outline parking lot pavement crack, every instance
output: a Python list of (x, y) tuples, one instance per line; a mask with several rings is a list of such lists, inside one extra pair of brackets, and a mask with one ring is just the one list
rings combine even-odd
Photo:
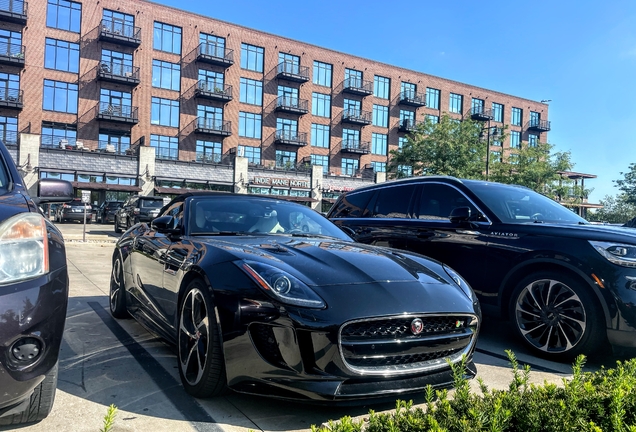
[[(264, 429), (263, 429), (259, 426), (250, 418), (248, 414), (247, 414), (241, 410), (241, 408), (232, 402), (229, 398), (225, 398), (227, 402), (231, 405), (247, 419), (248, 419), (253, 426), (259, 431), (264, 432)], [(250, 430), (252, 430), (251, 427)]]
[(113, 319), (103, 306), (96, 302), (88, 302), (89, 305), (114, 335), (129, 352), (172, 404), (194, 428), (200, 431), (220, 432), (224, 431), (217, 423), (194, 398), (187, 394), (183, 388), (173, 376), (163, 368), (161, 364), (141, 345), (130, 336), (122, 326)]
[(73, 266), (74, 269), (80, 274), (94, 287), (102, 293), (102, 294), (106, 295), (109, 294), (105, 292), (82, 271), (78, 266), (67, 257), (67, 263)]

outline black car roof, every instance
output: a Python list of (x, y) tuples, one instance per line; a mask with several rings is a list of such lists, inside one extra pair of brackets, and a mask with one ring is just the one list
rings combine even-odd
[(462, 179), (451, 176), (430, 175), (432, 176), (427, 176), (411, 177), (403, 179), (392, 180), (380, 183), (377, 183), (352, 190), (347, 192), (343, 195), (353, 194), (364, 191), (378, 189), (376, 188), (386, 187), (398, 184), (423, 183), (435, 181), (441, 181), (450, 184), (462, 184), (468, 186), (479, 184), (485, 184), (502, 185), (510, 187), (524, 188), (524, 186), (514, 185), (488, 181), (484, 180), (466, 179)]

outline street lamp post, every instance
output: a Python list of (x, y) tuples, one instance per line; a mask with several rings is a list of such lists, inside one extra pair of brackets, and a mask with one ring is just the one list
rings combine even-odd
[(488, 126), (481, 129), (480, 138), (483, 138), (485, 132), (487, 133), (487, 137), (486, 168), (485, 174), (486, 180), (489, 180), (489, 176), (490, 154), (490, 142), (491, 136), (496, 139), (499, 135), (499, 128), (496, 126), (490, 126), (491, 121), (489, 118), (488, 122)]

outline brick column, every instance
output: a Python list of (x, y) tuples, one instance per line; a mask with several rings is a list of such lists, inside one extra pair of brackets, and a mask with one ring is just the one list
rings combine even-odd
[(139, 184), (142, 190), (139, 195), (150, 196), (155, 195), (154, 189), (155, 187), (155, 147), (141, 146), (139, 148), (139, 156), (138, 158), (139, 164), (138, 168)]
[(35, 168), (39, 167), (40, 134), (35, 134), (21, 133), (20, 136), (18, 152), (18, 165), (24, 180), (24, 184), (29, 193), (32, 197), (37, 197), (37, 181), (39, 178), (39, 171)]
[(247, 194), (248, 192), (248, 166), (249, 162), (248, 158), (236, 156), (234, 162), (234, 176), (233, 180), (234, 184), (234, 188), (233, 189), (234, 193)]
[(315, 199), (317, 201), (311, 203), (311, 208), (317, 211), (321, 211), (322, 194), (323, 174), (323, 165), (312, 165), (311, 178), (311, 190), (310, 194), (311, 198)]

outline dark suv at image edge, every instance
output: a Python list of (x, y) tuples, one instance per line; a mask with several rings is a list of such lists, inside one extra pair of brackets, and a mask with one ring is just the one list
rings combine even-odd
[(606, 341), (616, 346), (636, 348), (636, 230), (604, 225), (593, 225), (558, 203), (525, 187), (481, 181), (432, 176), (388, 182), (358, 189), (341, 195), (328, 214), (329, 218), (359, 242), (405, 249), (436, 259), (450, 266), (467, 280), (479, 298), (484, 312), (509, 318), (521, 340), (536, 354), (557, 360), (569, 360), (579, 353), (591, 354)]
[(73, 196), (73, 186), (64, 180), (41, 179), (38, 183), (38, 198), (29, 197), (21, 177), (4, 145), (0, 142), (0, 414), (0, 426), (40, 421), (48, 415), (53, 405), (57, 382), (59, 350), (63, 335), (68, 299), (68, 277), (64, 242), (60, 231), (46, 218), (41, 214), (36, 204), (69, 201)]
[(114, 232), (119, 233), (130, 228), (134, 225), (140, 222), (150, 222), (158, 216), (159, 210), (163, 207), (164, 203), (163, 197), (157, 196), (132, 196), (128, 198), (116, 212), (114, 218)]

